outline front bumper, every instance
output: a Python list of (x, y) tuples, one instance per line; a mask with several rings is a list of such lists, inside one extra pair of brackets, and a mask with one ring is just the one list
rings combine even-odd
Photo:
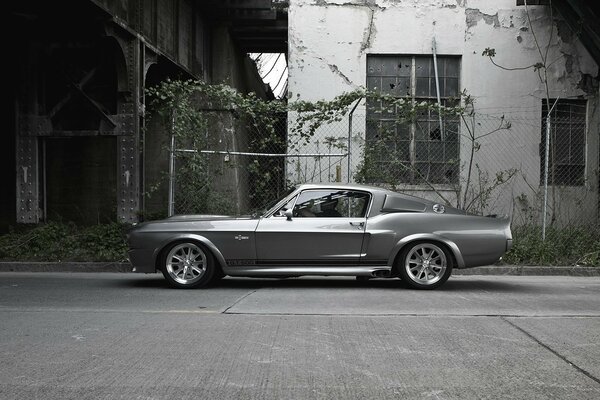
[(144, 273), (152, 273), (156, 272), (156, 268), (155, 263), (153, 252), (152, 250), (144, 249), (130, 249), (128, 252), (128, 257), (133, 267), (133, 272)]

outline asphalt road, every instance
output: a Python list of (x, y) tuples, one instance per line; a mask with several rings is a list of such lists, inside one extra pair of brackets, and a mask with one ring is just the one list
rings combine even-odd
[(408, 290), (400, 281), (380, 280), (360, 282), (350, 279), (225, 279), (219, 286), (197, 290), (170, 290), (160, 275), (72, 273), (0, 273), (0, 399), (402, 399), (406, 398), (441, 399), (600, 399), (600, 277), (538, 277), (456, 276), (434, 292)]

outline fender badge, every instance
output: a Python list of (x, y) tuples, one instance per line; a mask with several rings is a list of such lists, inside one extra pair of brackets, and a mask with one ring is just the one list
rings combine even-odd
[(435, 213), (441, 214), (445, 212), (445, 207), (443, 205), (439, 204), (434, 204), (432, 208)]
[(248, 240), (249, 238), (249, 236), (236, 235), (234, 238), (236, 240), (240, 240), (238, 241), (244, 240)]

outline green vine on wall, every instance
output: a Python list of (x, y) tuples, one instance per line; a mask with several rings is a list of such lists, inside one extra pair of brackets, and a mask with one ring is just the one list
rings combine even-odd
[[(384, 93), (359, 89), (344, 93), (330, 100), (311, 101), (297, 100), (288, 102), (280, 101), (265, 101), (252, 93), (245, 95), (225, 85), (214, 85), (195, 80), (167, 80), (148, 90), (150, 108), (159, 117), (164, 129), (175, 136), (177, 142), (197, 151), (190, 155), (185, 168), (177, 170), (178, 175), (189, 175), (197, 179), (185, 179), (186, 190), (195, 192), (195, 203), (191, 206), (197, 212), (208, 213), (216, 211), (225, 212), (223, 205), (214, 196), (214, 170), (210, 171), (207, 159), (200, 151), (213, 148), (214, 135), (207, 133), (212, 118), (223, 118), (224, 111), (248, 133), (250, 151), (260, 153), (275, 149), (282, 154), (294, 149), (299, 151), (299, 146), (310, 142), (320, 128), (326, 125), (343, 121), (357, 102), (364, 101), (376, 113), (390, 113), (395, 116), (394, 125), (399, 126), (409, 124), (421, 115), (433, 112), (444, 118), (462, 119), (465, 132), (459, 134), (470, 143), (470, 161), (461, 164), (458, 156), (452, 162), (461, 167), (466, 177), (453, 185), (457, 200), (454, 205), (440, 190), (437, 181), (431, 180), (411, 164), (399, 162), (399, 156), (389, 166), (397, 171), (408, 171), (419, 176), (419, 180), (448, 204), (474, 212), (482, 212), (487, 205), (492, 192), (515, 176), (515, 171), (501, 171), (490, 179), (473, 161), (473, 156), (480, 148), (479, 139), (505, 129), (510, 129), (510, 123), (502, 119), (497, 128), (489, 132), (476, 132), (476, 124), (468, 119), (473, 116), (473, 101), (466, 93), (446, 106), (426, 101), (416, 102)], [(246, 165), (253, 189), (250, 197), (253, 206), (260, 206), (277, 195), (268, 189), (280, 185), (285, 179), (283, 161), (253, 159)], [(378, 167), (377, 160), (391, 137), (382, 130), (376, 139), (365, 142), (362, 160), (354, 178), (357, 182), (382, 184), (394, 187), (395, 183), (393, 174)], [(293, 115), (283, 133), (281, 130), (282, 116)], [(338, 146), (331, 137), (325, 141), (328, 147)], [(215, 204), (220, 204), (220, 210), (210, 209)], [(471, 177), (475, 171), (477, 175), (476, 181)], [(467, 113), (465, 106), (472, 110)]]

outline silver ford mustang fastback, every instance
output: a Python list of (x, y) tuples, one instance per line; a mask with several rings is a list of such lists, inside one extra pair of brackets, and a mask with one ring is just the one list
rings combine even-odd
[(267, 277), (293, 277), (305, 275), (338, 276), (355, 276), (362, 279), (375, 278), (400, 278), (411, 287), (418, 289), (433, 289), (443, 284), (450, 276), (453, 268), (465, 268), (493, 264), (513, 245), (509, 218), (486, 217), (467, 214), (463, 211), (422, 199), (379, 188), (359, 185), (323, 184), (307, 184), (300, 186), (277, 202), (260, 216), (243, 217), (184, 215), (138, 224), (128, 232), (129, 256), (135, 272), (152, 273), (160, 270), (171, 285), (180, 288), (201, 287), (224, 276)]

